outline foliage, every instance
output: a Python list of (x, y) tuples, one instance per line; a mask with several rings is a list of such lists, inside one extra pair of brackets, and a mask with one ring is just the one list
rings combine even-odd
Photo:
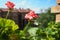
[(47, 27), (45, 28), (39, 28), (41, 27), (37, 28), (30, 28), (28, 31), (30, 35), (28, 35), (32, 38), (29, 39), (34, 40), (59, 40), (60, 38), (60, 22), (58, 23), (54, 23), (56, 22), (53, 21), (49, 22)]
[(0, 19), (0, 40), (8, 40), (9, 39), (9, 35), (15, 32), (15, 30), (19, 29), (18, 28), (18, 24), (17, 26), (13, 20), (12, 20), (1, 18)]
[(46, 13), (43, 13), (39, 14), (39, 18), (37, 20), (41, 25), (39, 26), (46, 27), (47, 27), (48, 23), (51, 21), (55, 21), (55, 14), (53, 14), (49, 11), (51, 11), (51, 9), (48, 9)]
[[(18, 28), (19, 28), (17, 24), (14, 24), (16, 23), (12, 20), (8, 19), (0, 18), (0, 40), (30, 40), (31, 37), (30, 37), (29, 33), (24, 30), (18, 30)], [(29, 25), (28, 23), (27, 27)]]
[(41, 37), (37, 39), (43, 40), (41, 39), (48, 40), (59, 40), (60, 38), (60, 23), (49, 22), (48, 25), (48, 27), (41, 29), (39, 28), (38, 32), (37, 30), (38, 38), (39, 36)]

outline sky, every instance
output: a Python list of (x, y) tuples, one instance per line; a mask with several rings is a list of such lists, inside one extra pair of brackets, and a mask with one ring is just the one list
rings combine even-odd
[(5, 4), (7, 1), (10, 1), (14, 3), (15, 4), (15, 8), (25, 8), (23, 9), (29, 8), (37, 13), (39, 13), (41, 9), (45, 9), (50, 8), (53, 6), (56, 6), (56, 0), (0, 0), (0, 8), (7, 8)]

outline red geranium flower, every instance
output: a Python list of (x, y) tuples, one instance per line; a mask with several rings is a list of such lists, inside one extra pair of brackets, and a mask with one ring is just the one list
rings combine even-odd
[(30, 15), (28, 14), (27, 14), (26, 13), (25, 18), (30, 20), (34, 18)]
[(38, 18), (38, 16), (35, 12), (31, 10), (29, 14), (34, 18)]
[(38, 18), (38, 17), (35, 13), (35, 12), (31, 10), (28, 14), (25, 15), (25, 18), (30, 20), (34, 18)]
[(8, 5), (6, 6), (10, 9), (13, 9), (15, 5), (16, 4), (11, 3), (13, 2), (7, 1), (8, 2), (4, 5)]

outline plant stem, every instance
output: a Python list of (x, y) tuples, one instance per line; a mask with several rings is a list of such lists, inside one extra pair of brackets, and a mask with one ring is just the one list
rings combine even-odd
[(29, 23), (25, 26), (24, 31), (25, 33), (27, 31), (30, 23), (30, 21), (27, 22)]
[(9, 9), (6, 16), (6, 20), (7, 19), (10, 11)]

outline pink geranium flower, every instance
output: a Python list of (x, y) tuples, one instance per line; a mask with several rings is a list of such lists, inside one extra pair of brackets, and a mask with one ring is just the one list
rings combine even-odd
[(30, 15), (28, 14), (27, 14), (26, 13), (25, 18), (30, 20), (34, 18)]
[(8, 0), (6, 4), (5, 4), (9, 9), (13, 9), (15, 5), (15, 4), (9, 1)]
[(38, 14), (37, 16), (34, 11), (31, 10), (28, 14), (25, 15), (25, 18), (30, 20), (34, 18), (38, 18)]

